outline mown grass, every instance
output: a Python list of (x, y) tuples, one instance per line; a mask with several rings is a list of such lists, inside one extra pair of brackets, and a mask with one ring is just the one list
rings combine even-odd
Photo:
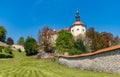
[(40, 60), (33, 58), (35, 57), (26, 57), (24, 52), (20, 53), (21, 52), (14, 51), (15, 57), (16, 58), (10, 59), (6, 59), (0, 60), (0, 77), (120, 77), (120, 75), (114, 74), (103, 73), (95, 72), (88, 71), (84, 71), (77, 69), (73, 68), (69, 68), (65, 66), (59, 64), (55, 62), (53, 62), (50, 60), (44, 60), (38, 59)]

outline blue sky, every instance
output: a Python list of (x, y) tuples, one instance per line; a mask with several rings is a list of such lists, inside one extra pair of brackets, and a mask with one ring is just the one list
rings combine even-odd
[(91, 27), (94, 27), (97, 31), (101, 32), (104, 31), (114, 33), (112, 34), (120, 36), (120, 0), (0, 0), (0, 25), (4, 26), (7, 30), (7, 37), (11, 37), (16, 41), (18, 40), (20, 36), (25, 36), (23, 37), (31, 36), (37, 39), (38, 30), (47, 25), (48, 26), (53, 29), (60, 29), (69, 27), (74, 23), (75, 19), (75, 14), (77, 9), (79, 10), (80, 14), (81, 20), (87, 27), (87, 29)]

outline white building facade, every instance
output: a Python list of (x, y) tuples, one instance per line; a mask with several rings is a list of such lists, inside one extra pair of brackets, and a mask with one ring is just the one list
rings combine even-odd
[(81, 37), (85, 37), (86, 35), (86, 27), (80, 20), (79, 12), (77, 10), (76, 15), (76, 20), (70, 28), (70, 30), (73, 36), (75, 37), (80, 36)]

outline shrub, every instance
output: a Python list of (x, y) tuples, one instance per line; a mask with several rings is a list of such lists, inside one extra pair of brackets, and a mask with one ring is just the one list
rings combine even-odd
[(15, 56), (12, 54), (9, 54), (5, 55), (5, 58), (13, 58)]
[(0, 53), (0, 58), (5, 58), (5, 54), (4, 53)]
[(22, 52), (21, 49), (18, 49), (19, 52)]
[(13, 58), (15, 56), (12, 54), (0, 53), (0, 58)]
[(8, 54), (12, 54), (12, 49), (9, 47), (3, 47), (2, 52), (4, 52)]
[(9, 47), (0, 47), (0, 58), (13, 58), (14, 56), (12, 52), (12, 49)]
[(1, 50), (5, 47), (0, 46), (0, 53), (3, 51)]
[(69, 51), (69, 55), (78, 55), (84, 53), (80, 50), (74, 49), (72, 49)]

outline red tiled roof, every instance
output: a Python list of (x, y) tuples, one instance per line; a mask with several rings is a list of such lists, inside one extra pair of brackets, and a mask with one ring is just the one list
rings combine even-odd
[(77, 25), (84, 24), (82, 22), (78, 21), (76, 21), (76, 23), (75, 21), (73, 25)]
[[(54, 31), (48, 32), (48, 34), (54, 34), (52, 35), (59, 33), (61, 30), (56, 30)], [(69, 31), (71, 29), (69, 28), (66, 28), (62, 29), (62, 30)]]
[(78, 55), (70, 56), (60, 55), (60, 57), (70, 58), (74, 58), (81, 57), (94, 55), (106, 52), (111, 52), (109, 51), (120, 49), (120, 45), (115, 45), (117, 46), (113, 46), (99, 50), (91, 53), (82, 54)]
[(62, 30), (68, 31), (71, 29), (69, 28), (65, 28)]
[(81, 21), (77, 21), (73, 23), (73, 25), (69, 28), (73, 28), (71, 27), (82, 25), (80, 26), (86, 27), (85, 24), (84, 25)]

